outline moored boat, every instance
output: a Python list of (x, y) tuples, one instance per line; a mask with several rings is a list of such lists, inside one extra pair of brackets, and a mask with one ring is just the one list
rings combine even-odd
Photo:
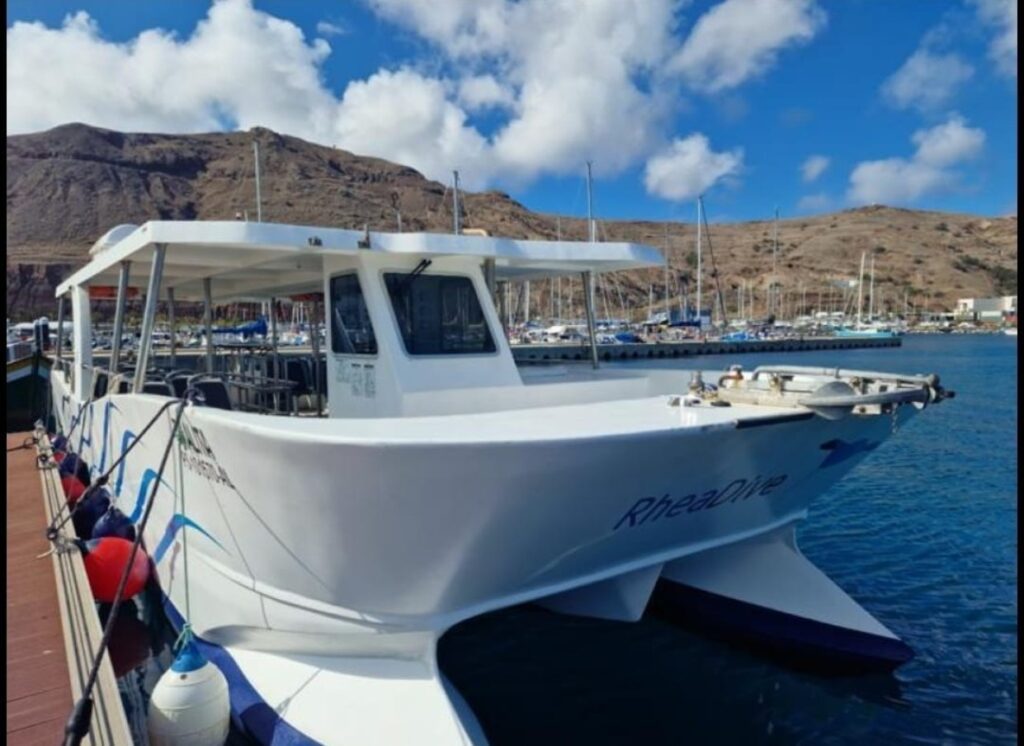
[[(516, 368), (487, 277), (512, 280), (579, 275), (588, 289), (591, 273), (661, 266), (659, 251), (635, 244), (508, 240), (483, 236), (373, 233), (266, 223), (154, 221), (101, 242), (91, 261), (57, 288), (58, 298), (69, 296), (76, 344), (70, 361), (60, 353), (50, 378), (56, 421), (95, 476), (103, 472), (155, 421), (110, 481), (118, 508), (137, 521), (153, 506), (144, 533), (172, 621), (189, 624), (205, 654), (227, 675), (236, 720), (260, 741), (476, 744), (487, 739), (464, 700), (444, 677), (435, 658), (437, 640), (454, 624), (489, 611), (532, 600), (560, 613), (621, 620), (638, 620), (656, 588), (675, 610), (716, 605), (758, 622), (761, 633), (846, 662), (891, 669), (912, 657), (910, 648), (810, 563), (796, 547), (795, 530), (810, 502), (922, 410), (949, 397), (937, 377), (774, 366), (705, 374), (615, 367), (577, 366), (526, 376)], [(279, 370), (276, 347), (252, 351), (273, 361), (265, 378), (220, 375), (209, 329), (202, 369), (177, 390), (180, 371), (162, 372), (150, 364), (157, 300), (170, 288), (176, 300), (205, 302), (209, 328), (214, 303), (299, 296), (326, 310), (327, 349), (321, 358), (316, 333), (308, 363), (327, 406), (243, 411), (248, 395), (289, 394), (295, 381)], [(148, 301), (134, 370), (92, 356), (89, 287), (145, 287)], [(188, 399), (178, 427), (166, 404), (173, 393)], [(170, 446), (173, 465), (158, 479), (160, 456)], [(596, 341), (592, 299), (588, 304), (588, 338)]]

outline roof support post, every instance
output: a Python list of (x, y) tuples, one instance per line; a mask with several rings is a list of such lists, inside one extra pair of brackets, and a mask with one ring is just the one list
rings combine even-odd
[(71, 287), (72, 318), (74, 323), (72, 332), (74, 360), (72, 386), (74, 394), (83, 402), (90, 398), (92, 387), (92, 366), (91, 323), (89, 290), (88, 286), (79, 284)]
[(590, 349), (592, 366), (595, 369), (599, 368), (596, 334), (594, 310), (594, 292), (593, 271), (587, 271), (582, 273), (582, 280), (583, 286), (588, 329), (590, 340)]
[(145, 381), (152, 344), (152, 336), (157, 308), (163, 268), (167, 244), (155, 244), (153, 259), (146, 298), (137, 363), (133, 385), (133, 393), (142, 393)]
[(210, 277), (205, 277), (202, 281), (204, 301), (204, 322), (206, 341), (205, 365), (207, 374), (213, 374), (214, 353), (212, 313), (213, 309), (212, 300), (212, 281)]
[[(281, 378), (278, 344), (277, 313), (277, 297), (272, 297), (270, 301), (270, 316), (271, 344), (273, 368), (273, 373), (271, 378), (275, 379), (274, 383), (277, 383), (276, 379)], [(275, 387), (273, 398), (275, 413), (280, 412), (280, 395)]]
[(313, 317), (310, 324), (310, 330), (313, 355), (313, 380), (316, 397), (317, 407), (317, 417), (321, 416), (323, 411), (320, 375), (320, 360), (319, 329), (321, 313), (321, 302), (318, 300), (313, 300)]
[(168, 321), (170, 329), (170, 347), (169, 351), (170, 359), (170, 365), (172, 369), (176, 366), (176, 334), (175, 311), (174, 291), (173, 287), (167, 287), (168, 307)]
[(484, 259), (483, 268), (485, 283), (490, 294), (492, 302), (496, 302), (496, 263), (494, 258)]
[(126, 302), (131, 263), (127, 261), (121, 261), (120, 267), (117, 296), (115, 302), (115, 313), (109, 370), (112, 376), (117, 372), (120, 358)]
[(63, 295), (57, 295), (57, 347), (55, 355), (55, 369), (62, 372), (62, 365), (64, 334), (64, 325), (65, 305)]

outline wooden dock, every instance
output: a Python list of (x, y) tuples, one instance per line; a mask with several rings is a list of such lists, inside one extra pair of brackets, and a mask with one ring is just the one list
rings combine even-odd
[[(51, 546), (43, 532), (63, 497), (55, 468), (37, 468), (37, 447), (20, 448), (34, 433), (24, 432), (7, 434), (7, 743), (20, 746), (61, 744), (75, 697), (80, 694), (91, 656), (102, 634), (80, 555), (75, 551), (40, 558)], [(91, 732), (82, 743), (129, 745), (132, 741), (108, 655), (100, 669)]]
[(73, 705), (52, 562), (36, 558), (51, 546), (43, 534), (46, 518), (34, 446), (11, 451), (32, 436), (31, 432), (7, 434), (7, 673), (7, 744), (56, 744), (62, 742), (64, 726)]
[[(756, 353), (891, 347), (899, 347), (903, 343), (899, 337), (873, 339), (864, 338), (805, 337), (790, 339), (775, 339), (732, 342), (690, 340), (675, 342), (608, 344), (598, 344), (598, 357), (602, 361), (674, 358), (702, 355), (732, 355)], [(511, 346), (516, 363), (533, 363), (575, 361), (590, 361), (590, 346), (583, 344), (530, 344)]]

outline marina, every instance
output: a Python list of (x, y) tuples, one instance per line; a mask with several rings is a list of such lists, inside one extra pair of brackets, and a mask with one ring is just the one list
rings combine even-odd
[[(693, 341), (601, 344), (596, 345), (599, 359), (609, 361), (675, 358), (693, 356), (753, 353), (758, 352), (792, 352), (887, 347), (898, 347), (902, 343), (900, 337), (865, 337), (850, 339), (831, 337), (797, 337), (777, 339), (745, 339), (738, 341)], [(574, 361), (587, 360), (589, 349), (580, 345), (548, 344), (532, 344), (528, 345), (512, 345), (512, 351), (517, 363), (533, 363), (549, 361)]]
[(801, 0), (591, 2), (375, 0), (363, 3), (157, 0), (137, 14), (93, 0), (8, 4), (7, 242), (7, 742), (19, 746), (539, 746), (797, 745), (1006, 746), (1019, 740), (1018, 218), (1015, 157), (1017, 58), (1015, 5), (1007, 0), (856, 4)]

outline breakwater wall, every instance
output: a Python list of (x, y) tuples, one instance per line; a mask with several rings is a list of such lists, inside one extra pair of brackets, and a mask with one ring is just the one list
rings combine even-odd
[[(803, 337), (805, 338), (757, 340), (739, 342), (695, 341), (612, 344), (598, 345), (598, 358), (604, 361), (642, 359), (671, 358), (700, 355), (756, 353), (761, 352), (788, 352), (888, 347), (899, 347), (903, 343), (899, 337), (873, 339), (868, 338)], [(516, 363), (534, 363), (574, 361), (587, 361), (591, 358), (588, 345), (568, 344), (532, 344), (511, 346)]]

